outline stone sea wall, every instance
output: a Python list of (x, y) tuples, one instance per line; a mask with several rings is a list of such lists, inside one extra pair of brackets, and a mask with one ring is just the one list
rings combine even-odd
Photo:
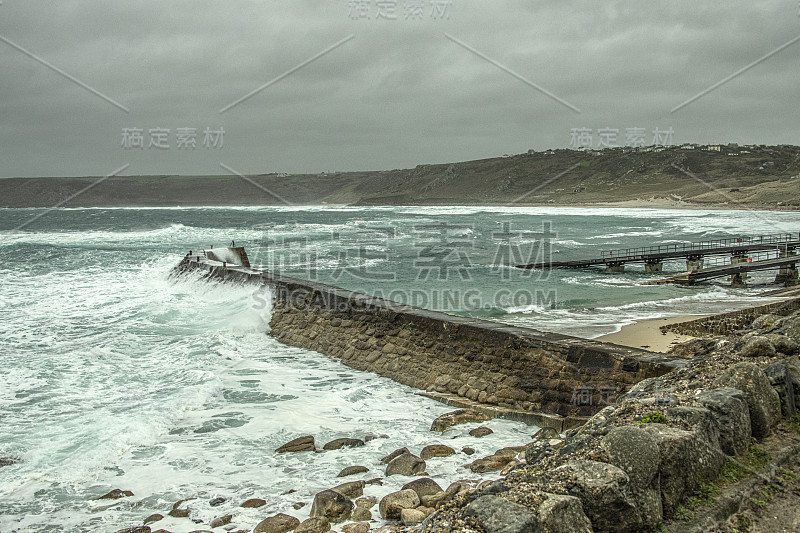
[[(370, 371), (421, 390), (457, 395), (479, 403), (520, 411), (558, 415), (575, 422), (596, 412), (602, 405), (582, 405), (576, 399), (576, 390), (609, 391), (614, 397), (642, 379), (664, 373), (672, 368), (659, 362), (579, 340), (550, 339), (514, 331), (503, 331), (503, 325), (463, 322), (457, 317), (441, 317), (418, 311), (381, 309), (332, 311), (325, 307), (298, 309), (286, 300), (277, 299), (271, 321), (272, 335), (283, 343), (317, 351), (338, 359), (356, 369)], [(555, 423), (558, 419), (544, 416), (538, 425)]]
[(670, 332), (698, 337), (705, 337), (726, 335), (748, 327), (753, 324), (755, 320), (762, 316), (773, 315), (777, 318), (787, 316), (800, 309), (800, 298), (793, 299), (740, 310), (664, 326), (660, 328), (662, 332)]
[(274, 303), (270, 333), (282, 343), (316, 351), (338, 359), (352, 368), (374, 372), (410, 386), (439, 395), (437, 400), (460, 399), (490, 407), (537, 425), (553, 427), (560, 431), (579, 424), (641, 380), (664, 374), (680, 366), (680, 361), (646, 351), (482, 320), (421, 309), (331, 286), (238, 267), (226, 268), (187, 257), (178, 269), (206, 271), (212, 279), (254, 283), (269, 286)]

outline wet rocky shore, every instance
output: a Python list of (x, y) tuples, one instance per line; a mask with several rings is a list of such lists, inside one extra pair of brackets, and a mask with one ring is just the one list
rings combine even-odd
[[(762, 315), (729, 335), (695, 339), (674, 350), (689, 360), (688, 364), (665, 375), (640, 381), (612, 405), (606, 406), (582, 426), (561, 433), (546, 427), (518, 446), (502, 448), (487, 457), (474, 457), (469, 447), (457, 450), (441, 444), (414, 450), (402, 447), (379, 460), (381, 467), (354, 465), (340, 472), (341, 481), (313, 498), (255, 523), (240, 523), (235, 513), (224, 514), (208, 524), (197, 524), (195, 531), (228, 531), (264, 533), (403, 531), (424, 533), (439, 531), (525, 533), (688, 531), (692, 521), (706, 524), (700, 531), (747, 531), (736, 526), (754, 498), (741, 498), (711, 512), (720, 495), (746, 482), (775, 491), (788, 490), (775, 479), (792, 479), (792, 465), (800, 450), (800, 311), (788, 316)], [(386, 437), (379, 435), (340, 438), (319, 446), (310, 434), (286, 443), (276, 453), (308, 453), (362, 446), (370, 439)], [(431, 431), (442, 431), (459, 424), (468, 424), (477, 439), (491, 432), (484, 414), (461, 409), (433, 420)], [(171, 510), (144, 518), (142, 524), (119, 531), (126, 533), (168, 533), (157, 525), (165, 516), (191, 519), (192, 504), (213, 505), (215, 502), (178, 501)], [(464, 455), (464, 476), (443, 487), (428, 476), (439, 456)], [(368, 484), (381, 484), (387, 476), (403, 476), (409, 479), (402, 489), (379, 498), (363, 496)], [(311, 517), (302, 522), (291, 513), (309, 504)], [(242, 508), (264, 506), (263, 499), (241, 502)], [(492, 479), (477, 483), (473, 474), (489, 472)], [(107, 497), (126, 497), (123, 490)]]
[[(193, 532), (218, 531), (273, 533), (294, 531), (300, 533), (338, 531), (353, 533), (372, 531), (400, 531), (416, 528), (438, 508), (457, 498), (463, 498), (493, 482), (483, 478), (506, 474), (523, 462), (526, 446), (501, 447), (493, 455), (477, 457), (475, 448), (466, 445), (459, 449), (443, 444), (430, 444), (413, 451), (404, 446), (383, 457), (376, 456), (373, 462), (345, 467), (336, 476), (338, 483), (332, 483), (331, 488), (317, 493), (311, 501), (298, 501), (283, 512), (265, 514), (263, 520), (252, 522), (252, 513), (225, 513), (206, 523), (197, 517), (200, 510), (225, 505), (230, 511), (230, 504), (224, 496), (206, 500), (197, 496), (191, 496), (143, 519), (143, 524), (122, 529), (119, 533), (170, 533), (170, 529), (159, 527), (163, 523), (176, 524), (175, 519), (183, 520), (181, 531), (190, 523), (197, 525)], [(474, 439), (485, 439), (493, 434), (487, 414), (471, 410), (456, 410), (439, 416), (431, 423), (432, 440), (437, 441), (443, 433), (456, 426), (466, 431)], [(297, 437), (273, 451), (278, 454), (346, 452), (352, 448), (361, 448), (374, 439), (390, 439), (389, 435), (368, 434), (362, 437), (342, 437), (320, 445), (312, 435)], [(464, 459), (463, 477), (444, 486), (427, 475), (437, 470), (436, 460), (457, 455)], [(371, 485), (382, 485), (391, 476), (397, 476), (408, 480), (399, 491), (389, 493), (380, 498), (363, 493)], [(249, 498), (237, 505), (244, 510), (275, 508), (269, 501), (259, 498)], [(135, 497), (132, 491), (115, 489), (101, 496), (97, 500), (120, 500)], [(537, 430), (536, 438), (545, 437), (554, 444), (560, 441), (558, 433), (551, 428)], [(309, 510), (311, 517), (302, 521), (294, 515), (301, 509)], [(296, 489), (289, 489), (284, 494), (296, 493)]]

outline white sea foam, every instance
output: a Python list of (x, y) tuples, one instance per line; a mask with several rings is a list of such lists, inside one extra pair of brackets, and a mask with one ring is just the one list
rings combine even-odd
[[(334, 477), (344, 467), (361, 463), (371, 468), (371, 478), (383, 475), (377, 459), (403, 445), (418, 453), (425, 444), (444, 443), (459, 449), (469, 443), (481, 457), (501, 447), (527, 441), (532, 429), (517, 422), (488, 421), (496, 433), (480, 441), (466, 435), (466, 429), (453, 429), (440, 436), (429, 431), (430, 420), (450, 409), (388, 379), (352, 370), (320, 354), (279, 344), (263, 333), (270, 309), (256, 309), (251, 287), (196, 282), (197, 275), (169, 282), (165, 277), (173, 258), (146, 261), (124, 277), (111, 270), (85, 277), (81, 271), (51, 273), (23, 282), (13, 312), (36, 317), (48, 316), (47, 321), (0, 326), (0, 333), (26, 354), (46, 346), (40, 357), (17, 361), (0, 380), (3, 390), (0, 400), (10, 423), (0, 429), (1, 454), (21, 457), (22, 463), (4, 468), (0, 530), (36, 531), (53, 522), (70, 531), (111, 530), (138, 523), (149, 513), (168, 510), (179, 499), (198, 495), (192, 516), (206, 521), (235, 510), (238, 525), (252, 527), (266, 515), (265, 509), (248, 511), (237, 508), (245, 498), (258, 496), (270, 501), (269, 511), (290, 511), (301, 519), (308, 516), (309, 506), (293, 512), (291, 503), (311, 500), (314, 493), (344, 481)], [(391, 438), (372, 441), (366, 447), (318, 454), (275, 455), (272, 451), (288, 439), (312, 433), (319, 444), (343, 436), (363, 437), (367, 433), (385, 433)], [(428, 470), (442, 485), (462, 477), (467, 456), (430, 460)], [(114, 487), (134, 491), (134, 499), (115, 502), (92, 500)], [(388, 478), (384, 486), (368, 486), (367, 494), (381, 496), (400, 487), (408, 479)], [(159, 524), (177, 533), (198, 528), (188, 520), (169, 519)], [(222, 507), (210, 508), (204, 501), (219, 494), (229, 499)], [(281, 495), (291, 488), (297, 493)]]

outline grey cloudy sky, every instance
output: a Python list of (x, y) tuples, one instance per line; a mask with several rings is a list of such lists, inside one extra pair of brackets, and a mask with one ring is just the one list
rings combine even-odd
[[(616, 144), (625, 144), (625, 128), (645, 128), (649, 145), (655, 128), (674, 130), (673, 142), (726, 142), (800, 145), (800, 41), (790, 45), (677, 111), (670, 110), (800, 36), (797, 0), (695, 2), (464, 0), (437, 2), (413, 0), (170, 1), (2, 0), (0, 16), (0, 176), (102, 176), (128, 164), (122, 174), (224, 174), (220, 162), (241, 173), (306, 172), (411, 168), (418, 164), (460, 161), (570, 145), (572, 127), (596, 130), (607, 127), (620, 130)], [(122, 147), (123, 128), (143, 128), (144, 150)], [(197, 128), (196, 149), (177, 149), (177, 128)], [(151, 128), (169, 129), (168, 149), (148, 148)], [(205, 128), (225, 130), (223, 148), (202, 146)], [(290, 71), (286, 76), (221, 114), (220, 110)], [(130, 111), (126, 112), (76, 83), (80, 82)], [(339, 46), (297, 70), (300, 65), (339, 42)], [(42, 64), (41, 60), (63, 71), (71, 80)], [(367, 6), (364, 12), (355, 12), (353, 4)], [(406, 11), (420, 4), (423, 11)]]

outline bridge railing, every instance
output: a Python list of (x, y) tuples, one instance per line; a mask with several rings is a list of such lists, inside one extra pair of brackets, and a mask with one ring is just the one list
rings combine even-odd
[[(747, 262), (755, 262), (785, 257), (786, 252), (777, 248), (773, 250), (765, 250), (749, 252), (747, 255)], [(732, 256), (724, 256), (704, 259), (703, 269), (719, 266), (728, 266), (732, 264)]]
[(656, 246), (620, 249), (601, 252), (601, 259), (617, 259), (622, 260), (638, 258), (642, 256), (679, 252), (687, 253), (689, 255), (695, 252), (699, 253), (717, 248), (737, 246), (746, 247), (750, 245), (775, 244), (800, 241), (800, 233), (779, 233), (765, 235), (724, 238), (698, 242), (661, 244)]

